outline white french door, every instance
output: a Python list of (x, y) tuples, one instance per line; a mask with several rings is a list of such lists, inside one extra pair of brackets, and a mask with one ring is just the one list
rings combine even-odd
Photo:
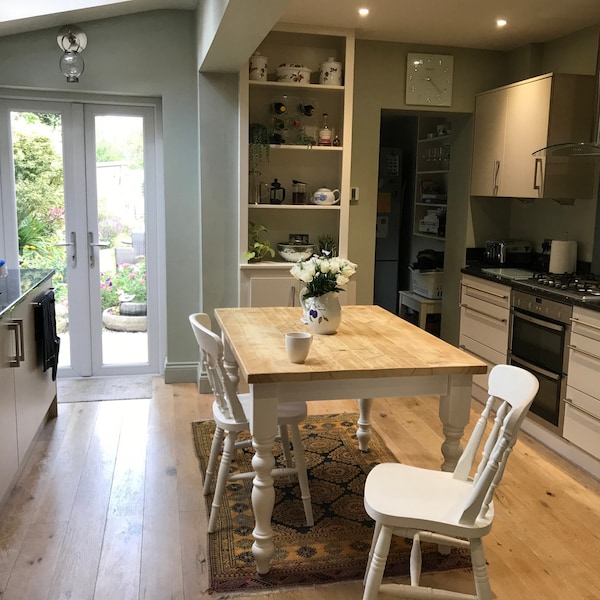
[(0, 169), (0, 173), (13, 175), (0, 179), (5, 254), (9, 265), (25, 268), (54, 268), (58, 328), (61, 340), (59, 376), (94, 376), (159, 372), (158, 279), (155, 107), (4, 99), (0, 103), (0, 141)]

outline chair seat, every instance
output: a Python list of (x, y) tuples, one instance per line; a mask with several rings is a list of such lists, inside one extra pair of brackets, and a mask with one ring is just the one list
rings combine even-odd
[(493, 502), (483, 518), (479, 518), (473, 523), (460, 524), (460, 519), (467, 499), (473, 491), (473, 482), (454, 479), (453, 473), (423, 469), (406, 465), (393, 463), (385, 463), (377, 466), (369, 473), (365, 485), (365, 510), (374, 520), (382, 525), (419, 530), (434, 530), (445, 535), (468, 538), (483, 536), (489, 532), (493, 518)]

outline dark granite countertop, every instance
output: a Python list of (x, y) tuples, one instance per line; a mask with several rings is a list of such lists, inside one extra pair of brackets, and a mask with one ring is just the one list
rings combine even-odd
[(585, 301), (561, 294), (560, 290), (537, 288), (535, 290), (525, 281), (521, 279), (516, 279), (494, 274), (487, 273), (482, 270), (490, 267), (487, 265), (474, 264), (476, 265), (469, 265), (461, 269), (462, 273), (490, 281), (506, 285), (513, 289), (533, 293), (538, 296), (548, 298), (574, 306), (578, 306), (595, 311), (600, 312), (600, 299), (597, 301)]
[(54, 270), (42, 269), (8, 269), (8, 276), (0, 278), (0, 319), (24, 299), (27, 295), (38, 287), (54, 274)]

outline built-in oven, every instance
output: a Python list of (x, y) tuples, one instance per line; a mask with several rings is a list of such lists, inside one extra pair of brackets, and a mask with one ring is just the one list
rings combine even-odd
[(539, 390), (529, 411), (529, 416), (544, 426), (562, 435), (563, 421), (563, 401), (565, 397), (568, 359), (568, 345), (570, 341), (570, 326), (573, 306), (524, 291), (513, 290), (511, 301), (511, 323), (509, 343), (509, 362), (532, 372), (539, 380)]

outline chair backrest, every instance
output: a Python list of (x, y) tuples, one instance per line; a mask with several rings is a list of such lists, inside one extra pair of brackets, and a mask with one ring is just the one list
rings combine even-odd
[(211, 319), (206, 313), (195, 313), (188, 316), (190, 323), (202, 354), (202, 359), (206, 368), (207, 376), (217, 403), (222, 414), (236, 423), (243, 423), (248, 420), (239, 401), (235, 387), (223, 365), (223, 345), (221, 340), (211, 329)]
[(481, 458), (473, 478), (473, 489), (463, 508), (461, 523), (473, 523), (478, 517), (486, 514), (496, 488), (502, 477), (510, 453), (515, 442), (522, 423), (530, 406), (538, 391), (539, 383), (536, 377), (524, 369), (510, 365), (496, 365), (490, 372), (488, 383), (489, 398), (485, 406), (461, 457), (458, 462), (453, 475), (456, 479), (465, 480), (469, 478), (478, 450), (484, 438), (488, 422), (493, 416), (494, 405), (497, 405), (492, 425), (483, 449)]

